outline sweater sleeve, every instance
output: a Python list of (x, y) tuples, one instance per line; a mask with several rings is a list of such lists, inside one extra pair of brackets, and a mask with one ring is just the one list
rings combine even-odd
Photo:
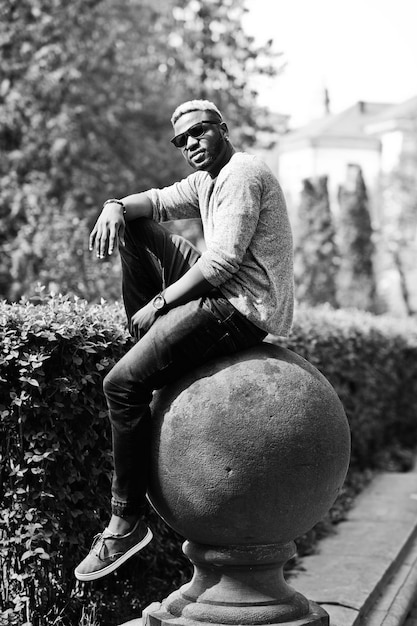
[(150, 189), (145, 193), (151, 201), (153, 210), (153, 219), (158, 222), (180, 219), (196, 218), (200, 217), (198, 192), (197, 187), (196, 175), (192, 174), (186, 178), (170, 186), (160, 189)]
[(214, 192), (213, 215), (211, 232), (206, 238), (206, 250), (198, 261), (203, 276), (214, 286), (218, 286), (230, 279), (240, 268), (244, 260), (258, 224), (260, 213), (262, 190), (262, 178), (254, 162), (250, 160), (231, 168), (225, 167), (220, 174)]

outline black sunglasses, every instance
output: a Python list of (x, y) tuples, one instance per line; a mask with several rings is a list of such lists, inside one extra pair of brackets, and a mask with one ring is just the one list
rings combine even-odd
[(195, 138), (200, 138), (205, 134), (207, 130), (203, 125), (206, 124), (218, 125), (222, 122), (217, 122), (206, 120), (196, 124), (192, 126), (186, 131), (174, 137), (170, 140), (173, 145), (178, 148), (183, 148), (187, 142), (188, 136)]

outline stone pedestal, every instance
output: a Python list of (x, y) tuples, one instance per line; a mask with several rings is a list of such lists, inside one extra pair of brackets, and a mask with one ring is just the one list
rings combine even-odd
[(344, 481), (349, 461), (350, 435), (345, 413), (333, 388), (315, 368), (291, 351), (265, 343), (258, 347), (205, 365), (157, 393), (152, 406), (154, 426), (151, 477), (149, 499), (156, 510), (172, 528), (185, 537), (184, 552), (194, 565), (193, 579), (160, 603), (151, 604), (143, 613), (147, 626), (174, 625), (191, 626), (198, 623), (259, 625), (263, 624), (326, 625), (329, 620), (324, 610), (310, 602), (286, 583), (283, 576), (283, 565), (295, 552), (294, 539), (306, 532), (323, 517), (333, 503)]

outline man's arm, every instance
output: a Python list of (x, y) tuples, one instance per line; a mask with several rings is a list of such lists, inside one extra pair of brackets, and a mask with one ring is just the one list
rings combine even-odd
[(178, 280), (170, 285), (164, 292), (164, 298), (169, 308), (173, 308), (204, 295), (210, 291), (213, 287), (204, 277), (200, 269), (198, 264), (195, 264)]
[(121, 201), (125, 209), (125, 212), (120, 204), (116, 202), (106, 203), (90, 235), (89, 244), (90, 250), (96, 249), (97, 257), (104, 258), (107, 254), (111, 255), (117, 244), (118, 240), (124, 243), (123, 239), (125, 227), (125, 220), (128, 221), (143, 217), (152, 218), (152, 204), (145, 192), (125, 196)]
[[(207, 293), (212, 289), (212, 285), (205, 279), (200, 270), (198, 264), (195, 264), (177, 281), (169, 286), (164, 292), (164, 297), (167, 304), (168, 308), (173, 308), (197, 298)], [(147, 332), (157, 318), (158, 314), (151, 301), (141, 308), (132, 316), (131, 323), (131, 331), (133, 335), (139, 338), (143, 332)]]
[[(107, 254), (111, 255), (119, 239), (124, 244), (123, 238), (125, 227), (125, 220), (130, 221), (141, 217), (152, 218), (153, 212), (152, 203), (147, 194), (142, 192), (121, 198), (125, 211), (119, 202), (106, 203), (90, 235), (90, 250), (96, 249), (98, 258), (104, 258)], [(188, 272), (164, 291), (164, 298), (169, 308), (174, 308), (208, 292), (213, 287), (203, 276), (198, 265), (194, 265)], [(155, 320), (157, 312), (149, 302), (145, 307), (136, 312), (131, 321), (133, 334), (140, 335), (141, 330), (148, 330)]]
[(136, 219), (140, 217), (152, 218), (152, 206), (151, 202), (149, 198), (145, 192), (140, 193), (132, 194), (120, 199), (124, 203), (125, 211), (125, 220), (130, 221)]
[(183, 180), (162, 189), (153, 189), (143, 192), (130, 195), (120, 199), (125, 209), (125, 214), (120, 202), (106, 203), (90, 235), (90, 250), (96, 249), (97, 257), (103, 258), (108, 254), (112, 254), (119, 241), (124, 244), (125, 221), (130, 221), (142, 217), (153, 218), (159, 221), (174, 219), (183, 219), (200, 217), (195, 175), (193, 174)]

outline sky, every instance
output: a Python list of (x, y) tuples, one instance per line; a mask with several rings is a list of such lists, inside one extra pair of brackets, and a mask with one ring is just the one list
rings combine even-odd
[(287, 67), (282, 74), (271, 80), (263, 80), (255, 85), (260, 94), (259, 102), (274, 111), (291, 115), (290, 122), (291, 127), (300, 126), (322, 115), (324, 111), (324, 88), (329, 92), (331, 113), (338, 113), (358, 101), (388, 102), (397, 103), (417, 95), (417, 0), (246, 0), (246, 6), (249, 10), (244, 23), (245, 31), (254, 36), (258, 44), (273, 38), (275, 51), (284, 53), (279, 62), (285, 61)]

